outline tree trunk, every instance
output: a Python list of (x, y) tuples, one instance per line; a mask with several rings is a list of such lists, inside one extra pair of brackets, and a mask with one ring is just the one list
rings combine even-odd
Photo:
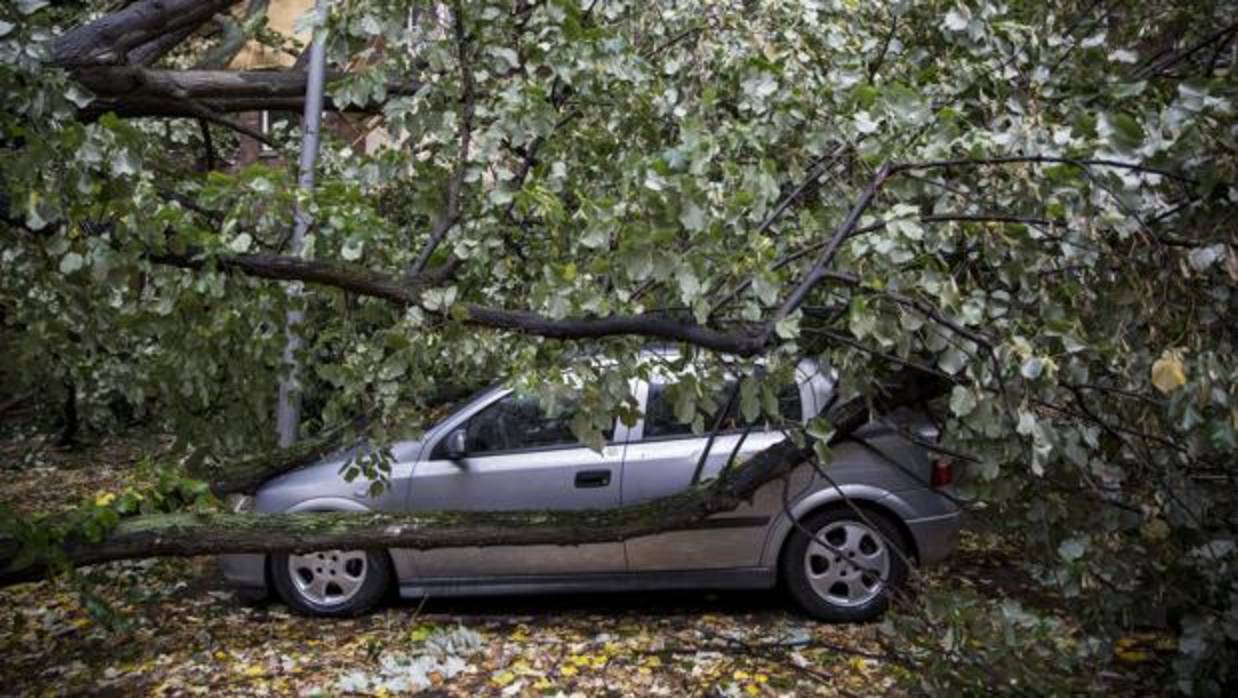
[[(64, 561), (74, 566), (158, 556), (189, 556), (223, 553), (258, 553), (367, 548), (411, 548), (423, 550), (446, 547), (494, 545), (573, 545), (616, 541), (686, 527), (712, 514), (732, 510), (764, 484), (786, 474), (811, 456), (811, 449), (798, 447), (786, 439), (716, 480), (653, 502), (605, 510), (481, 512), (356, 513), (352, 512), (283, 514), (182, 513), (147, 515), (124, 520), (100, 542), (72, 538), (63, 544)], [(0, 586), (40, 578), (49, 571), (45, 563), (40, 562), (24, 567), (0, 571)], [(0, 559), (7, 563), (19, 553), (14, 542), (0, 540)]]
[[(276, 416), (279, 445), (284, 448), (294, 445), (299, 437), (301, 416), (300, 381), (301, 364), (297, 354), (302, 344), (299, 326), (304, 318), (299, 304), (303, 294), (302, 286), (296, 282), (288, 288), (289, 308), (286, 313), (285, 328), (286, 341), (282, 356), (284, 368), (288, 373), (279, 379)], [(323, 98), (326, 69), (326, 44), (325, 27), (314, 27), (304, 105), (302, 143), (300, 152), (298, 186), (303, 196), (312, 196), (315, 182), (315, 170), (320, 144)], [(290, 254), (294, 257), (300, 256), (312, 219), (303, 199), (299, 197), (295, 203), (293, 232), (290, 238)], [(326, 22), (327, 0), (318, 0), (316, 7), (319, 22)]]

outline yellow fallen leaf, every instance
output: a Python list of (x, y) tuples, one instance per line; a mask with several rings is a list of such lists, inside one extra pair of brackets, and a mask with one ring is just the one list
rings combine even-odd
[(747, 694), (754, 696), (759, 694), (760, 690), (757, 685), (753, 684), (747, 684), (744, 689)]
[(576, 676), (579, 672), (575, 666), (569, 664), (561, 667), (560, 672), (561, 676), (570, 677)]
[(733, 679), (737, 681), (744, 681), (750, 678), (750, 676), (748, 673), (741, 670), (738, 670), (733, 673)]
[(1151, 379), (1154, 386), (1162, 393), (1169, 394), (1186, 383), (1185, 370), (1181, 351), (1167, 348), (1153, 365), (1151, 371)]
[(108, 492), (101, 492), (96, 494), (95, 501), (95, 505), (98, 507), (107, 507), (115, 500), (116, 496), (114, 493)]
[(553, 683), (546, 678), (542, 677), (533, 684), (533, 688), (540, 690), (545, 690), (553, 687)]
[(1117, 657), (1123, 661), (1130, 663), (1140, 663), (1149, 661), (1152, 657), (1151, 653), (1139, 650), (1121, 650), (1116, 653)]
[(413, 628), (409, 633), (408, 638), (410, 642), (417, 643), (424, 642), (431, 635), (435, 628), (435, 626), (431, 624), (422, 623)]
[(527, 661), (521, 658), (510, 666), (510, 671), (511, 671), (517, 674), (525, 674), (534, 673), (531, 667)]
[(516, 679), (516, 675), (510, 671), (503, 671), (496, 674), (491, 677), (491, 682), (500, 687), (504, 687), (512, 683)]
[(260, 676), (264, 674), (265, 672), (262, 666), (255, 664), (246, 667), (244, 670), (245, 675), (252, 677)]
[(1170, 533), (1170, 527), (1164, 519), (1159, 518), (1155, 518), (1141, 525), (1141, 532), (1146, 539), (1156, 541), (1162, 540), (1168, 537)]

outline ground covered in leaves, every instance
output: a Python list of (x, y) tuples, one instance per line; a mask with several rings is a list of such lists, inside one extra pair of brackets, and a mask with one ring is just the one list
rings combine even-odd
[[(243, 604), (223, 584), (212, 558), (114, 563), (83, 570), (76, 581), (60, 580), (0, 589), (0, 695), (65, 694), (138, 695), (538, 695), (899, 695), (906, 669), (883, 649), (880, 625), (845, 626), (815, 623), (796, 612), (781, 592), (706, 593), (674, 592), (409, 601), (396, 599), (368, 617), (343, 621), (299, 618), (277, 603)], [(118, 490), (130, 481), (137, 459), (132, 448), (102, 446), (77, 455), (50, 451), (5, 473), (0, 499), (26, 512), (53, 511)], [(927, 582), (961, 584), (989, 594), (1017, 595), (1037, 604), (1034, 585), (1014, 569), (1012, 554), (983, 537), (965, 534), (963, 548), (950, 564), (932, 572)], [(158, 441), (140, 446), (158, 451)]]

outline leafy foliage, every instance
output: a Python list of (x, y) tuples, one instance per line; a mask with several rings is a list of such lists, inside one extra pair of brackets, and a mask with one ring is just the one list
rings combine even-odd
[[(1233, 7), (1222, 2), (1154, 3), (791, 0), (656, 3), (466, 2), (455, 13), (433, 3), (343, 2), (328, 21), (333, 62), (358, 67), (329, 87), (336, 103), (381, 109), (382, 146), (367, 152), (341, 140), (330, 143), (310, 209), (316, 222), (303, 256), (402, 274), (427, 250), (430, 270), (447, 270), (405, 307), (320, 286), (299, 297), (280, 284), (226, 272), (230, 255), (280, 253), (297, 193), (283, 167), (256, 165), (210, 174), (197, 162), (201, 141), (186, 124), (77, 116), (92, 98), (47, 53), (55, 26), (78, 18), (74, 10), (26, 2), (0, 10), (4, 224), (0, 295), (5, 349), (26, 388), (69, 382), (95, 425), (104, 425), (115, 401), (182, 436), (184, 448), (234, 454), (268, 444), (284, 312), (303, 303), (308, 326), (306, 399), (318, 427), (366, 415), (379, 444), (416, 430), (437, 387), (509, 378), (539, 387), (550, 402), (567, 366), (586, 376), (592, 418), (573, 425), (592, 444), (609, 416), (624, 413), (640, 337), (583, 342), (480, 330), (469, 322), (469, 303), (526, 310), (551, 319), (665, 311), (716, 328), (741, 331), (779, 307), (871, 181), (877, 196), (831, 261), (833, 273), (777, 325), (768, 376), (785, 376), (799, 355), (820, 356), (840, 372), (844, 392), (870, 394), (893, 366), (910, 363), (950, 378), (955, 386), (936, 408), (952, 451), (967, 454), (965, 495), (982, 515), (1024, 543), (1029, 570), (1072, 603), (1103, 659), (1126, 627), (1169, 624), (1180, 638), (1173, 687), (1213, 695), (1232, 685), (1238, 618), (1234, 532), (1238, 375), (1232, 329), (1238, 268), (1231, 225), (1235, 201)], [(707, 414), (727, 367), (752, 379), (745, 408), (776, 414), (771, 379), (760, 379), (750, 361), (688, 351), (702, 383), (679, 388), (675, 408), (686, 416)], [(980, 608), (956, 598), (951, 614), (1026, 646), (1053, 629), (1011, 607)], [(206, 261), (196, 272), (161, 267), (159, 256), (188, 254)], [(392, 96), (387, 87), (413, 75), (423, 84), (412, 94)], [(603, 376), (589, 367), (599, 352), (616, 361)], [(429, 244), (440, 220), (447, 222), (442, 244)]]

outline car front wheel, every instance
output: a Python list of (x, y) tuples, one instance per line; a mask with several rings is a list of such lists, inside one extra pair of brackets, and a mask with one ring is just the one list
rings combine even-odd
[(892, 594), (902, 587), (908, 576), (906, 552), (900, 532), (888, 518), (870, 510), (856, 511), (841, 508), (822, 511), (805, 518), (792, 534), (782, 559), (782, 575), (792, 596), (803, 609), (817, 619), (833, 622), (864, 622), (877, 618), (888, 608)]
[(360, 615), (372, 609), (382, 598), (390, 587), (392, 575), (389, 559), (384, 551), (348, 550), (328, 550), (299, 554), (277, 554), (271, 557), (271, 574), (274, 587), (280, 596), (294, 611), (306, 615), (341, 617)]

